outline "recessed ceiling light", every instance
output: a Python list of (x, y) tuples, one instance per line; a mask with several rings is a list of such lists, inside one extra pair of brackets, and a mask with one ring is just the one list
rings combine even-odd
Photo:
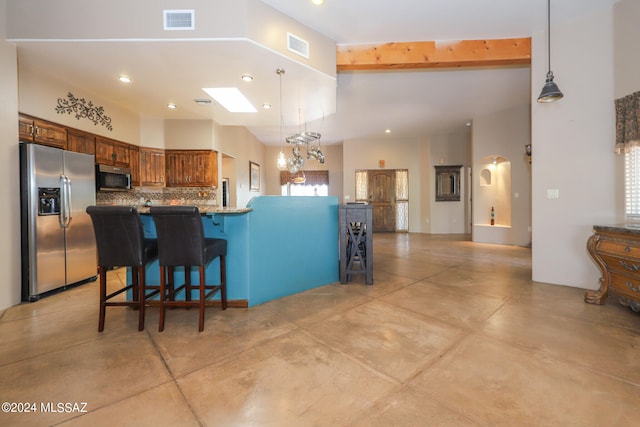
[(472, 121), (467, 121), (466, 124), (467, 127), (470, 127), (472, 123), (470, 122)]
[(324, 4), (324, 0), (311, 0), (311, 3), (314, 5), (322, 5)]
[(132, 80), (129, 76), (125, 75), (119, 75), (118, 78), (119, 81), (125, 83), (131, 83), (132, 81)]
[(252, 76), (248, 74), (245, 74), (241, 76), (241, 79), (246, 82), (250, 82), (253, 81), (253, 76)]
[(272, 107), (271, 104), (267, 103), (263, 103), (262, 106), (263, 109), (270, 109)]
[(175, 109), (177, 108), (176, 104), (172, 103), (168, 103), (167, 106), (167, 108), (171, 109)]
[(385, 133), (389, 134), (390, 132), (391, 134), (391, 130), (389, 129), (385, 129)]
[(226, 88), (202, 88), (208, 94), (218, 103), (230, 112), (257, 112), (256, 108), (248, 100), (236, 87), (228, 87)]

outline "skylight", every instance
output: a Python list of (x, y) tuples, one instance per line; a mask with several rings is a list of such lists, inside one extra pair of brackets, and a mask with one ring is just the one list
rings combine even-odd
[(257, 110), (243, 94), (235, 87), (228, 87), (226, 88), (204, 88), (202, 89), (217, 102), (230, 112), (257, 112)]

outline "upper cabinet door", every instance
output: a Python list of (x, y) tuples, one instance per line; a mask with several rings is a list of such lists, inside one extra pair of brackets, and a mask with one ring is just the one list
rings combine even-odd
[(140, 160), (140, 148), (137, 146), (129, 146), (129, 163), (131, 171), (131, 176), (132, 186), (136, 187), (141, 185)]
[(81, 153), (90, 154), (95, 154), (95, 136), (91, 134), (85, 132), (74, 130), (69, 129), (67, 137), (67, 150)]
[(19, 140), (36, 142), (37, 143), (58, 148), (66, 149), (67, 145), (67, 131), (65, 127), (52, 123), (27, 116), (20, 115), (18, 124), (19, 128)]
[(167, 187), (208, 187), (217, 186), (217, 152), (209, 150), (166, 150)]
[(130, 168), (129, 144), (103, 137), (96, 136), (95, 147), (96, 163)]
[(141, 186), (148, 186), (165, 187), (165, 155), (164, 150), (140, 147), (140, 168)]

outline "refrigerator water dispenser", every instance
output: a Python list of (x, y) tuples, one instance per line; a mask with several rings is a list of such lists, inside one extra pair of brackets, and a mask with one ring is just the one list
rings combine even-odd
[(60, 215), (60, 188), (45, 188), (39, 187), (38, 190), (39, 197), (38, 210), (38, 216), (51, 215)]

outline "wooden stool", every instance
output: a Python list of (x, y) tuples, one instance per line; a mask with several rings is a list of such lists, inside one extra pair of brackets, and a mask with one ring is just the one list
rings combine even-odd
[[(86, 212), (90, 215), (93, 225), (97, 246), (100, 295), (99, 323), (98, 332), (104, 331), (105, 314), (107, 306), (123, 306), (139, 309), (138, 331), (144, 330), (145, 300), (159, 292), (158, 286), (147, 286), (145, 278), (145, 265), (157, 257), (157, 241), (153, 239), (145, 239), (141, 222), (136, 208), (128, 206), (88, 206)], [(107, 294), (106, 285), (107, 270), (114, 267), (130, 267), (132, 276), (132, 283), (111, 293)], [(132, 299), (125, 301), (112, 301), (113, 297), (132, 289)]]
[[(153, 206), (150, 211), (155, 223), (158, 240), (158, 247), (160, 270), (160, 305), (159, 332), (164, 330), (165, 310), (167, 306), (182, 307), (199, 307), (199, 331), (204, 330), (204, 315), (205, 301), (209, 299), (219, 291), (222, 309), (227, 309), (225, 257), (227, 250), (227, 241), (223, 239), (211, 238), (205, 238), (201, 216), (197, 207), (193, 206)], [(205, 269), (208, 264), (219, 256), (220, 260), (220, 285), (206, 285), (205, 274)], [(198, 299), (192, 300), (192, 289), (190, 277), (191, 266), (198, 266), (199, 274)], [(174, 267), (184, 266), (185, 272), (185, 283), (177, 288), (173, 285)], [(176, 300), (175, 295), (184, 288), (185, 294), (184, 300)]]

